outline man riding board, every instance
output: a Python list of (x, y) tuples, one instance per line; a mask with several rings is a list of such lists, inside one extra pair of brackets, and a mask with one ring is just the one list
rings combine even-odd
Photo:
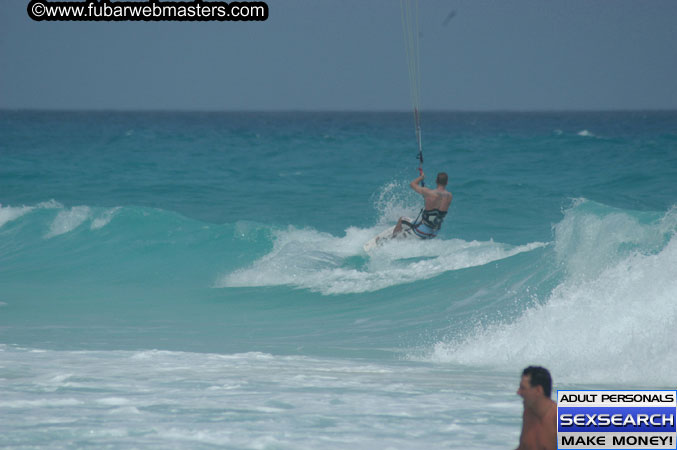
[[(393, 237), (397, 236), (401, 233), (412, 233), (422, 239), (430, 239), (435, 237), (439, 231), (453, 198), (452, 193), (446, 190), (448, 179), (447, 173), (442, 172), (438, 173), (436, 180), (437, 185), (435, 189), (431, 189), (421, 186), (420, 183), (424, 178), (424, 174), (421, 169), (420, 175), (410, 183), (410, 187), (424, 197), (424, 209), (419, 220), (415, 221), (414, 223), (408, 222), (406, 218), (401, 216), (393, 232)], [(403, 225), (409, 227), (403, 230)]]

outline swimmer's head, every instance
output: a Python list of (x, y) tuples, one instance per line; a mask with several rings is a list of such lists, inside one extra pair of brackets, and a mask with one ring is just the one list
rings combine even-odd
[(522, 380), (526, 386), (520, 385), (520, 391), (518, 391), (519, 395), (526, 399), (524, 394), (528, 395), (528, 388), (532, 389), (536, 389), (540, 387), (543, 395), (550, 399), (552, 387), (552, 381), (551, 376), (548, 370), (539, 366), (529, 366), (522, 371)]

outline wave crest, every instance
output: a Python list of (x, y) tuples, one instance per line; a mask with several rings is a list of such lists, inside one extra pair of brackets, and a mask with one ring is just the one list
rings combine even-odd
[(677, 356), (673, 350), (673, 343), (677, 338), (677, 302), (677, 215), (674, 208), (660, 217), (653, 213), (625, 212), (591, 202), (582, 201), (566, 212), (565, 217), (555, 228), (555, 248), (557, 257), (565, 267), (566, 275), (543, 303), (532, 306), (513, 322), (480, 326), (462, 338), (443, 340), (434, 345), (429, 356), (429, 360), (479, 366), (496, 366), (517, 368), (536, 363), (549, 367), (560, 380), (578, 382), (652, 383), (658, 385), (673, 382), (677, 364)]
[(338, 237), (308, 229), (291, 228), (275, 233), (274, 249), (250, 266), (222, 276), (216, 283), (216, 287), (252, 287), (285, 285), (309, 290), (327, 295), (372, 292), (394, 286), (432, 278), (445, 272), (483, 265), (542, 247), (547, 244), (536, 242), (520, 246), (512, 246), (491, 241), (486, 242), (436, 239), (431, 241), (407, 240), (395, 240), (387, 242), (367, 257), (361, 246), (379, 231), (378, 227), (363, 229), (352, 227), (347, 229), (345, 237)]

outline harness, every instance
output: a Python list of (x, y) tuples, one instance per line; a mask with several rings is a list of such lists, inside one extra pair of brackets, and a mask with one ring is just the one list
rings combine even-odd
[(423, 210), (421, 218), (423, 223), (433, 230), (438, 231), (441, 227), (443, 221), (448, 211), (441, 211), (438, 209), (433, 209), (431, 210)]
[(431, 239), (435, 237), (440, 229), (443, 221), (448, 211), (441, 211), (438, 209), (433, 209), (431, 210), (423, 210), (419, 213), (420, 221), (418, 219), (412, 223), (404, 222), (411, 227), (409, 231), (414, 233), (418, 237), (422, 239)]

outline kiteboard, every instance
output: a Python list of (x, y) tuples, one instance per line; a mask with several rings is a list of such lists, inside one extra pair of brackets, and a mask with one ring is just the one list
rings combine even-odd
[[(389, 240), (393, 238), (393, 233), (395, 229), (396, 225), (386, 229), (365, 243), (363, 246), (364, 251), (368, 253), (372, 251)], [(405, 237), (409, 236), (409, 233), (404, 233), (400, 235), (394, 239), (399, 239), (400, 237)], [(411, 223), (413, 221), (407, 217), (403, 217), (403, 220)], [(406, 227), (406, 225), (403, 226)]]

